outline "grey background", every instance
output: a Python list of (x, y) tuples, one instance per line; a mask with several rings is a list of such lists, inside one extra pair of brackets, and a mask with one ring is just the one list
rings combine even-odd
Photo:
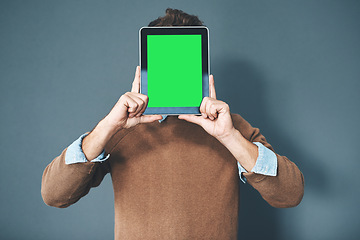
[(241, 185), (240, 234), (242, 239), (359, 239), (360, 233), (359, 209), (360, 183), (358, 175), (360, 167), (359, 155), (360, 51), (360, 1), (207, 1), (146, 1), (8, 1), (0, 0), (0, 75), (1, 81), (0, 98), (1, 104), (0, 239), (113, 239), (114, 216), (112, 186), (109, 174), (100, 186), (94, 189), (76, 204), (66, 209), (58, 209), (46, 206), (41, 199), (40, 190), (42, 173), (47, 164), (81, 134), (92, 129), (110, 110), (120, 96), (130, 88), (138, 58), (138, 29), (164, 13), (167, 7), (178, 8), (200, 17), (210, 29), (211, 68), (214, 75), (218, 97), (229, 104), (232, 112), (239, 113), (254, 126), (259, 127), (278, 153), (289, 157), (304, 173), (306, 184), (304, 199), (298, 207), (290, 209), (276, 209), (269, 206), (250, 185)]

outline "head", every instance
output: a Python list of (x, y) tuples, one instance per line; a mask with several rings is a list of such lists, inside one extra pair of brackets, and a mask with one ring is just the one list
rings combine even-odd
[(194, 15), (190, 15), (180, 10), (176, 9), (167, 8), (165, 12), (166, 14), (165, 16), (157, 18), (157, 19), (149, 23), (149, 27), (170, 26), (203, 26), (203, 22), (196, 16)]

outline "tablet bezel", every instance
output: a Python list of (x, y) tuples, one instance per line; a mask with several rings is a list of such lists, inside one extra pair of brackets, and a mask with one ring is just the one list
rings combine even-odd
[[(209, 78), (210, 68), (209, 45), (209, 31), (207, 27), (203, 26), (175, 26), (173, 27), (142, 27), (139, 31), (139, 54), (141, 73), (141, 93), (146, 95), (148, 94), (147, 85), (147, 36), (150, 35), (201, 35), (202, 47), (202, 98), (209, 96)], [(189, 107), (147, 107), (144, 114), (159, 114), (168, 115), (191, 114), (200, 114), (199, 106)]]

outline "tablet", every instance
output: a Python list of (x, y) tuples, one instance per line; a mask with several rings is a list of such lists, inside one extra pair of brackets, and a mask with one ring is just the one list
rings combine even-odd
[(164, 114), (168, 115), (189, 114), (200, 114), (199, 108), (203, 98), (209, 96), (209, 32), (207, 28), (202, 26), (184, 27), (144, 27), (139, 30), (139, 46), (141, 73), (141, 93), (149, 96), (149, 102), (144, 114)]

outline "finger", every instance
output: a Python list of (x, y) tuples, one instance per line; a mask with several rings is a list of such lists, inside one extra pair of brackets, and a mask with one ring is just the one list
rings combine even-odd
[(200, 111), (205, 118), (205, 116), (207, 117), (212, 120), (213, 120), (217, 117), (216, 112), (212, 111), (211, 110), (211, 106), (215, 103), (213, 102), (217, 100), (214, 100), (211, 98), (208, 97), (204, 98), (203, 102), (200, 108)]
[(142, 114), (143, 114), (146, 109), (148, 102), (148, 96), (140, 93), (130, 93), (133, 97), (134, 99), (138, 98), (141, 103), (141, 108), (139, 108), (139, 110), (136, 115), (138, 117)]
[(210, 97), (216, 99), (216, 93), (215, 88), (214, 79), (213, 75), (210, 75), (209, 78), (209, 83)]
[(147, 95), (146, 95), (139, 93), (133, 93), (135, 96), (141, 98), (144, 102), (148, 103), (148, 99), (149, 100)]
[(206, 112), (206, 113), (210, 119), (210, 120), (214, 120), (215, 118), (211, 111), (211, 108), (213, 104), (212, 105), (212, 101), (208, 100), (210, 101), (207, 101), (205, 106)]
[(217, 101), (213, 103), (210, 111), (215, 112), (216, 110), (216, 112), (215, 116), (218, 117), (219, 115), (220, 114), (225, 113), (230, 111), (229, 106), (224, 102), (216, 100)]
[(140, 113), (144, 107), (145, 106), (145, 102), (143, 101), (144, 100), (138, 97), (134, 97), (132, 98), (138, 105), (136, 109), (134, 113), (133, 111), (133, 115), (138, 116), (139, 112), (140, 114), (139, 116), (142, 114)]
[(140, 123), (148, 123), (153, 122), (157, 120), (161, 120), (162, 118), (162, 116), (160, 115), (142, 115), (140, 118)]
[(134, 114), (136, 111), (138, 107), (138, 103), (133, 99), (127, 95), (125, 95), (124, 97), (125, 99), (123, 100), (125, 100), (124, 104), (127, 108), (128, 114), (129, 112), (129, 117), (132, 117), (136, 114)]
[(137, 113), (136, 116), (139, 117), (145, 112), (147, 106), (147, 102), (146, 102), (142, 99), (141, 99), (143, 103), (142, 103), (141, 107)]
[(209, 98), (208, 97), (204, 97), (206, 98), (203, 98), (202, 103), (201, 101), (200, 109), (199, 109), (201, 113), (204, 118), (207, 118), (208, 116), (206, 113), (206, 103), (207, 103)]
[(215, 120), (218, 116), (218, 113), (217, 104), (212, 103), (210, 106), (209, 113), (210, 111), (211, 117), (212, 115)]
[(148, 96), (144, 95), (145, 94), (131, 92), (127, 92), (125, 95), (131, 98), (139, 104), (138, 108), (137, 108), (136, 112), (133, 113), (138, 117), (145, 111), (147, 106), (148, 100)]
[(178, 119), (182, 119), (189, 122), (194, 123), (198, 125), (202, 126), (202, 125), (206, 119), (202, 118), (204, 117), (193, 115), (180, 115), (179, 114)]
[(132, 87), (131, 92), (139, 93), (140, 91), (140, 66), (137, 66), (136, 69), (134, 80), (132, 84)]

